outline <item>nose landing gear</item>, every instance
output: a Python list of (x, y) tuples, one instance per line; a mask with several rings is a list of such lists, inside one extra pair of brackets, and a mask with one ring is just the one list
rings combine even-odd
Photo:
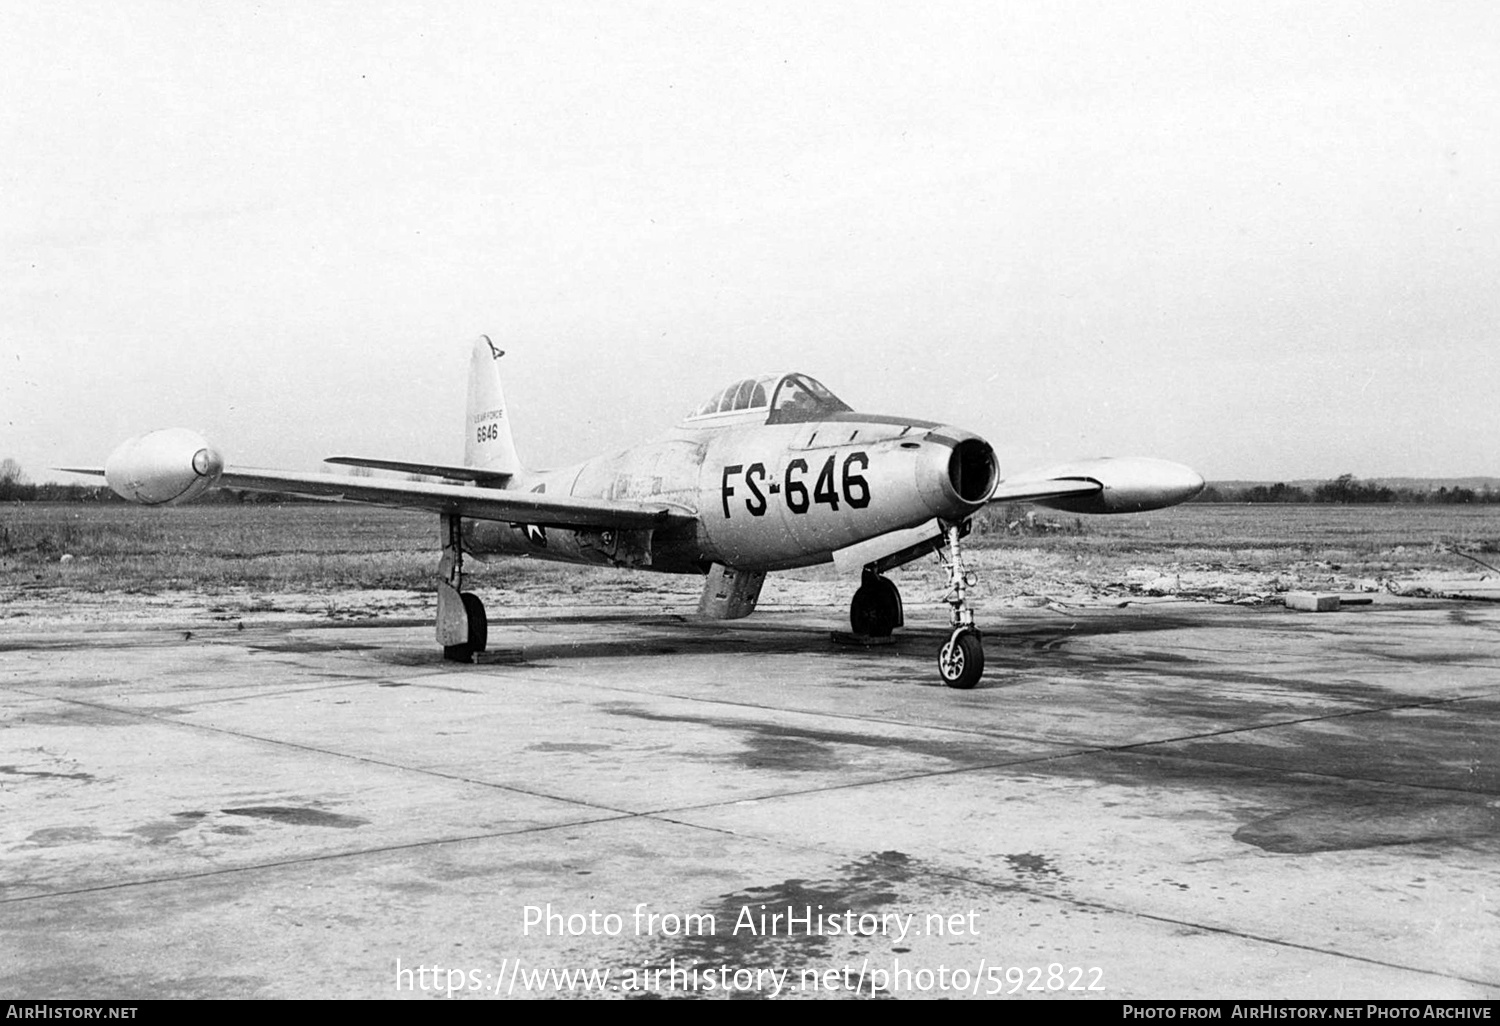
[(963, 563), (960, 546), (960, 525), (948, 523), (944, 525), (947, 555), (938, 554), (947, 573), (948, 591), (943, 600), (950, 605), (952, 633), (938, 654), (939, 674), (947, 686), (957, 689), (971, 689), (976, 686), (984, 671), (984, 657), (981, 634), (975, 626), (973, 614), (967, 603), (967, 589), (977, 584), (977, 575)]
[[(977, 583), (977, 576), (963, 561), (960, 542), (963, 524), (943, 522), (942, 527), (942, 547), (936, 547), (936, 538), (929, 535), (947, 574), (947, 591), (943, 599), (951, 608), (951, 633), (937, 655), (940, 678), (952, 689), (973, 689), (985, 671), (982, 638), (967, 600), (967, 591)], [(895, 584), (880, 573), (878, 562), (864, 566), (861, 584), (853, 596), (850, 608), (850, 619), (853, 636), (834, 634), (835, 640), (850, 640), (866, 644), (878, 643), (876, 639), (888, 639), (894, 629), (905, 624), (900, 594)]]

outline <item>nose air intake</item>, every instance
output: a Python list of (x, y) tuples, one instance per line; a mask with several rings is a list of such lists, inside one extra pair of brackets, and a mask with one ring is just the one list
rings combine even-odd
[(999, 481), (999, 467), (994, 451), (984, 439), (969, 432), (951, 427), (940, 427), (929, 432), (921, 444), (925, 454), (918, 477), (918, 489), (925, 507), (931, 515), (945, 521), (959, 522), (974, 514), (988, 501)]
[(961, 500), (967, 503), (983, 503), (988, 499), (996, 484), (998, 473), (996, 458), (990, 444), (974, 436), (959, 441), (953, 448), (949, 461), (948, 474), (952, 487)]

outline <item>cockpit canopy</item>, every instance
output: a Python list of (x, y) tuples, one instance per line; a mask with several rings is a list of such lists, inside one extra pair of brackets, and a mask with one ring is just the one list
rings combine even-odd
[[(849, 407), (818, 381), (799, 372), (743, 379), (726, 387), (698, 407), (687, 419), (693, 421), (730, 414), (747, 414), (758, 410), (765, 414), (765, 423), (792, 423), (816, 420), (830, 414), (849, 411)], [(759, 420), (753, 417), (735, 418)]]

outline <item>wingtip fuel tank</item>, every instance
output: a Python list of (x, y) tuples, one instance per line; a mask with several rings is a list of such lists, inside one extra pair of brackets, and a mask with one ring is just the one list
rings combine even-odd
[[(1075, 480), (1096, 482), (1101, 489), (1091, 494), (1038, 500), (1036, 504), (1068, 512), (1091, 514), (1131, 513), (1155, 510), (1186, 502), (1199, 494), (1205, 486), (1205, 480), (1190, 467), (1167, 460), (1141, 457), (1105, 457), (1078, 461), (1036, 472), (1039, 477), (1052, 480)], [(1024, 480), (1031, 475), (1009, 479), (1013, 482)]]
[(219, 480), (224, 468), (223, 457), (202, 436), (188, 429), (173, 428), (154, 431), (128, 439), (115, 449), (105, 463), (105, 478), (112, 490), (126, 500), (143, 505), (170, 505), (189, 501), (211, 488)]

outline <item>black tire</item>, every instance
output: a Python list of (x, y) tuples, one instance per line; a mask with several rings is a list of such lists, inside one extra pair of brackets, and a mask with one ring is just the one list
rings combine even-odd
[(484, 605), (477, 595), (470, 593), (462, 593), (462, 599), (468, 622), (468, 646), (472, 653), (484, 652), (487, 648), (487, 615)]
[(444, 660), (463, 663), (471, 663), (475, 654), (487, 650), (487, 617), (483, 602), (473, 593), (463, 593), (461, 596), (467, 620), (468, 639), (465, 643), (443, 647)]
[(966, 630), (941, 648), (938, 659), (939, 673), (945, 684), (951, 688), (965, 690), (974, 688), (983, 675), (984, 659), (982, 640), (977, 631)]
[(902, 612), (899, 591), (894, 583), (883, 577), (868, 578), (855, 593), (851, 602), (850, 613), (851, 630), (857, 635), (869, 637), (888, 637), (902, 622)]

